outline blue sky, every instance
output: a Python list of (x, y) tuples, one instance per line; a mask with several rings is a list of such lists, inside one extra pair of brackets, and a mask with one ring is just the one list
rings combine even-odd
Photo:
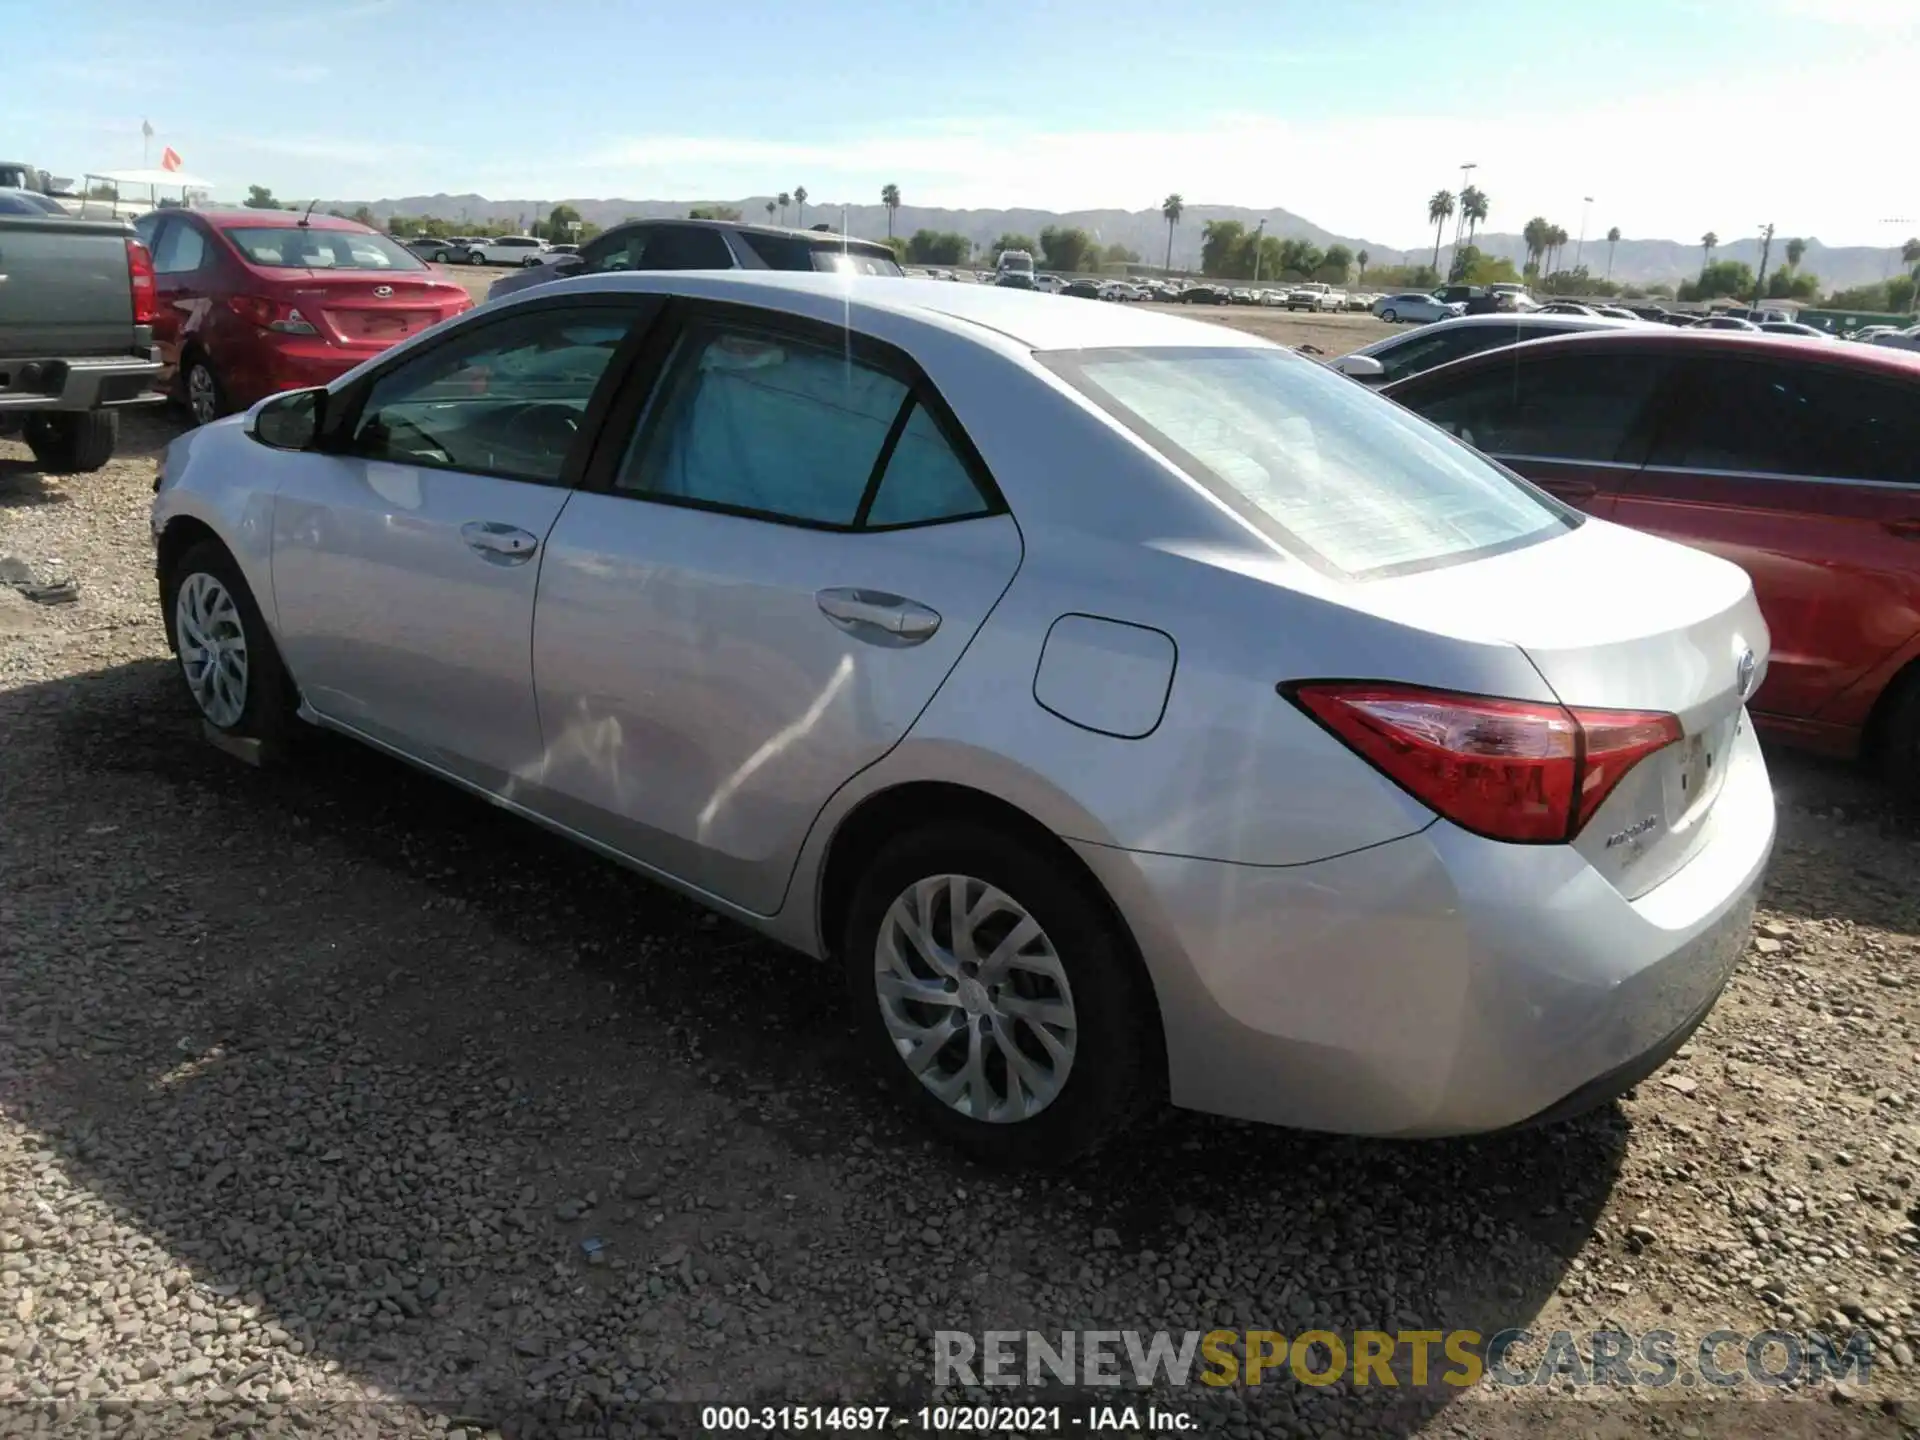
[(187, 8), (124, 0), (0, 0), (0, 27), (14, 56), (0, 100), (6, 154), (68, 175), (141, 163), (141, 121), (226, 199), (259, 182), (286, 198), (357, 198), (471, 190), (496, 198), (735, 198), (804, 184), (815, 201), (875, 201), (882, 183), (899, 183), (908, 203), (960, 207), (1147, 208), (1175, 189), (1190, 202), (1287, 208), (1335, 231), (1407, 248), (1423, 243), (1425, 199), (1471, 160), (1493, 201), (1492, 230), (1515, 230), (1537, 212), (1575, 231), (1591, 194), (1590, 229), (1661, 238), (1752, 235), (1764, 221), (1835, 244), (1888, 244), (1890, 217), (1920, 217), (1920, 161), (1908, 98), (1920, 74), (1920, 0), (1620, 0), (1578, 6), (1483, 0), (1067, 0), (963, 5), (934, 0), (731, 0), (724, 4), (618, 3), (614, 0), (206, 0)]

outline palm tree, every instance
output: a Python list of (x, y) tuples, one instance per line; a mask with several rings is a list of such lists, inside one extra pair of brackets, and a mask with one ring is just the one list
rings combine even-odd
[(1427, 215), (1429, 222), (1436, 224), (1436, 239), (1432, 267), (1437, 272), (1439, 254), (1446, 220), (1454, 214), (1455, 206), (1454, 195), (1443, 188), (1430, 197)]
[(1708, 231), (1700, 238), (1703, 249), (1703, 272), (1710, 263), (1713, 250), (1717, 247), (1719, 240), (1714, 232)]
[(882, 186), (882, 201), (887, 210), (888, 234), (889, 240), (893, 239), (894, 227), (894, 213), (901, 205), (901, 197), (898, 185), (892, 183)]
[(1359, 272), (1359, 281), (1364, 281), (1365, 272), (1370, 259), (1369, 251), (1361, 248), (1356, 256)]
[(780, 221), (783, 226), (786, 222), (786, 212), (788, 207), (792, 202), (792, 196), (787, 192), (782, 192), (776, 197), (780, 212)]
[(1476, 187), (1468, 186), (1461, 193), (1460, 200), (1463, 217), (1467, 223), (1467, 243), (1471, 244), (1479, 224), (1488, 218), (1490, 201), (1485, 193)]
[(1559, 257), (1563, 255), (1564, 247), (1570, 238), (1568, 232), (1562, 227), (1555, 225), (1552, 229), (1550, 241), (1557, 262)]
[(1528, 221), (1522, 232), (1526, 247), (1527, 265), (1537, 272), (1541, 269), (1543, 262), (1551, 227), (1543, 217), (1536, 216)]
[(1910, 313), (1920, 311), (1920, 237), (1912, 237), (1905, 242), (1902, 252), (1902, 262), (1909, 268), (1915, 283), (1914, 297), (1910, 305)]
[(776, 202), (770, 198), (766, 203), (764, 207), (771, 223), (776, 211)]
[(804, 229), (804, 208), (807, 197), (807, 192), (804, 186), (796, 186), (793, 192), (793, 200), (796, 207), (796, 226)]
[(1620, 240), (1621, 234), (1619, 227), (1615, 226), (1608, 230), (1606, 237), (1609, 246), (1606, 278), (1610, 281), (1611, 273), (1614, 257), (1614, 248)]
[(1165, 269), (1170, 273), (1171, 269), (1171, 255), (1174, 238), (1174, 231), (1181, 218), (1184, 208), (1183, 198), (1177, 191), (1166, 196), (1161, 207), (1161, 213), (1167, 222), (1168, 230), (1168, 237)]
[(1795, 237), (1789, 240), (1785, 248), (1787, 267), (1790, 273), (1796, 272), (1798, 266), (1804, 257), (1807, 247), (1807, 243), (1804, 239)]

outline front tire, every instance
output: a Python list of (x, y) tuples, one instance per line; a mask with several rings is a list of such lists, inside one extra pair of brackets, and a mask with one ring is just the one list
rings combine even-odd
[(39, 466), (46, 472), (59, 474), (97, 472), (111, 459), (117, 444), (119, 416), (111, 409), (87, 412), (62, 412), (36, 413), (29, 416), (24, 425), (24, 438)]
[(1912, 669), (1901, 682), (1899, 691), (1891, 697), (1880, 728), (1877, 759), (1882, 775), (1898, 797), (1910, 805), (1920, 808), (1920, 669)]
[(271, 743), (286, 739), (296, 718), (294, 690), (271, 635), (239, 567), (227, 550), (216, 541), (204, 540), (190, 547), (168, 570), (162, 581), (163, 618), (186, 690), (205, 722), (228, 735)]
[(1381, 312), (1380, 318), (1386, 323), (1392, 324), (1397, 323), (1397, 314), (1394, 309), (1389, 308)]
[(478, 251), (470, 251), (467, 257), (468, 263), (475, 266), (483, 265), (487, 263), (485, 255)]
[(1157, 1068), (1157, 1012), (1130, 941), (1088, 879), (1048, 851), (1000, 831), (964, 824), (910, 832), (881, 850), (858, 883), (841, 943), (857, 1039), (895, 1093), (935, 1132), (980, 1162), (1016, 1168), (1058, 1166), (1093, 1151), (1138, 1115), (1151, 1096)]

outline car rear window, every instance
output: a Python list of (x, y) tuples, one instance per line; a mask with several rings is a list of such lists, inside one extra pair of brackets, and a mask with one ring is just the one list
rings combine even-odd
[(1348, 579), (1373, 578), (1478, 558), (1546, 538), (1580, 524), (1578, 516), (1425, 422), (1328, 369), (1276, 349), (1157, 348), (1051, 352), (1037, 358), (1288, 550), (1320, 569)]
[(420, 271), (427, 266), (405, 247), (383, 235), (367, 232), (289, 227), (233, 227), (222, 232), (251, 264), (269, 268)]
[(737, 233), (741, 241), (770, 268), (780, 270), (815, 270), (874, 275), (901, 276), (905, 273), (890, 251), (862, 245), (843, 245), (839, 239), (827, 235), (817, 239), (743, 229)]

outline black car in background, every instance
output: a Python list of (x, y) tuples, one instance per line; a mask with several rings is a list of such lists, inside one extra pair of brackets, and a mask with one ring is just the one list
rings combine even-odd
[(579, 254), (561, 257), (495, 281), (488, 293), (489, 300), (575, 275), (625, 271), (762, 269), (900, 276), (904, 274), (892, 249), (883, 244), (813, 229), (801, 230), (723, 220), (637, 220), (616, 226), (578, 248)]
[(1232, 303), (1231, 293), (1227, 288), (1208, 285), (1194, 285), (1182, 291), (1178, 299), (1184, 304), (1205, 304), (1224, 305)]

